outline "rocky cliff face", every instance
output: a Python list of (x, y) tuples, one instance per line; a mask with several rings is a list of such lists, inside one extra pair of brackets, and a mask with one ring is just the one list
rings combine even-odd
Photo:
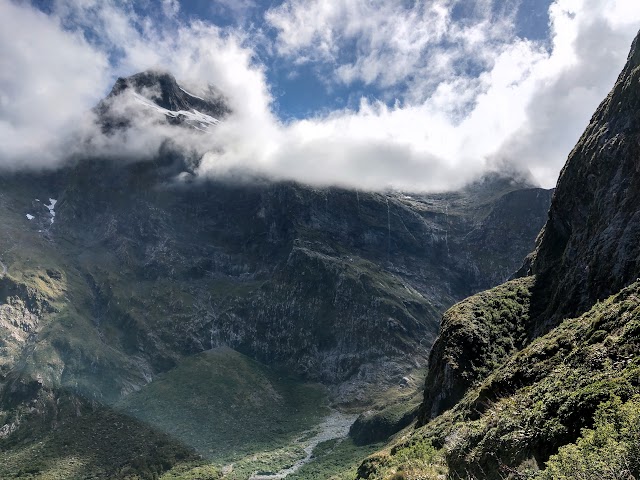
[(640, 275), (640, 214), (637, 207), (640, 199), (640, 75), (640, 45), (635, 40), (628, 61), (612, 91), (596, 111), (581, 139), (571, 153), (559, 179), (547, 222), (541, 235), (539, 244), (532, 256), (529, 272), (537, 275), (549, 293), (548, 306), (541, 313), (539, 330), (565, 316), (581, 313), (596, 302), (618, 291)]
[[(431, 352), (422, 408), (416, 438), (425, 438), (441, 449), (444, 460), (453, 475), (503, 479), (505, 474), (537, 479), (531, 471), (544, 467), (551, 454), (579, 437), (581, 429), (593, 425), (595, 412), (609, 400), (626, 402), (640, 391), (637, 375), (638, 312), (635, 281), (640, 274), (640, 202), (640, 41), (636, 38), (627, 63), (614, 88), (595, 113), (587, 129), (568, 158), (554, 194), (547, 223), (519, 275), (523, 277), (469, 298), (452, 308), (444, 315), (439, 337)], [(361, 476), (368, 478), (394, 463), (375, 458), (361, 468)], [(407, 453), (409, 443), (397, 449)], [(572, 458), (576, 469), (582, 459)]]
[[(523, 345), (556, 325), (564, 318), (580, 315), (595, 303), (618, 291), (640, 276), (640, 217), (637, 206), (640, 199), (640, 170), (638, 162), (640, 155), (640, 111), (638, 45), (636, 40), (629, 56), (629, 60), (612, 91), (598, 108), (585, 132), (571, 153), (561, 174), (553, 197), (548, 220), (541, 233), (536, 248), (526, 261), (521, 274), (536, 274), (529, 291), (525, 314), (520, 316), (519, 328), (526, 332), (519, 342)], [(433, 349), (423, 412), (423, 422), (456, 403), (471, 384), (461, 378), (470, 373), (459, 367), (447, 350), (457, 350), (475, 365), (487, 363), (472, 348), (461, 349), (457, 338), (448, 333), (456, 315), (454, 309), (444, 317), (440, 338)], [(494, 324), (490, 318), (469, 310), (461, 322), (467, 330), (474, 323)], [(507, 301), (497, 290), (490, 296), (494, 313), (508, 308)], [(482, 376), (474, 376), (473, 381), (482, 380)], [(445, 379), (443, 372), (449, 372)]]
[[(436, 333), (441, 313), (458, 299), (508, 277), (517, 267), (517, 258), (530, 248), (549, 201), (550, 191), (521, 188), (498, 180), (485, 198), (470, 191), (433, 195), (382, 194), (332, 189), (317, 189), (291, 184), (236, 184), (219, 181), (186, 184), (170, 182), (177, 169), (167, 157), (162, 164), (140, 164), (116, 167), (104, 162), (84, 162), (54, 177), (5, 178), (4, 210), (19, 213), (12, 223), (36, 254), (54, 261), (46, 270), (59, 272), (57, 280), (38, 270), (38, 274), (64, 291), (75, 314), (106, 354), (91, 361), (92, 371), (86, 369), (57, 313), (45, 323), (56, 330), (53, 347), (61, 357), (69, 381), (91, 386), (95, 372), (105, 373), (101, 388), (91, 388), (90, 396), (114, 398), (147, 382), (153, 375), (170, 367), (181, 357), (225, 344), (264, 362), (282, 365), (310, 379), (340, 386), (336, 394), (341, 401), (366, 400), (366, 388), (399, 383), (408, 370), (423, 364)], [(6, 238), (8, 277), (21, 273), (22, 251), (17, 239)], [(50, 223), (50, 213), (34, 198), (56, 196), (55, 223)], [(492, 244), (493, 237), (511, 240)], [(33, 221), (21, 216), (31, 211)], [(29, 268), (38, 268), (31, 256)]]

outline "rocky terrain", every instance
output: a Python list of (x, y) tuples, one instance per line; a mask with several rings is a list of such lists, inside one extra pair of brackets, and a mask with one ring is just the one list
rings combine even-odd
[[(518, 269), (546, 218), (552, 192), (497, 174), (482, 179), (460, 191), (437, 194), (397, 192), (376, 193), (334, 188), (317, 188), (256, 178), (194, 178), (187, 159), (169, 145), (152, 161), (117, 162), (98, 158), (81, 158), (54, 172), (1, 174), (0, 179), (0, 258), (4, 272), (0, 279), (0, 452), (16, 469), (2, 473), (20, 476), (21, 460), (36, 438), (73, 438), (74, 451), (87, 453), (87, 447), (74, 432), (80, 415), (100, 424), (130, 408), (127, 399), (144, 397), (162, 376), (166, 372), (184, 371), (194, 355), (225, 346), (252, 361), (250, 371), (263, 364), (301, 382), (319, 382), (328, 388), (331, 403), (359, 410), (375, 404), (386, 389), (410, 391), (436, 337), (442, 313), (456, 301), (506, 280)], [(221, 97), (201, 98), (183, 91), (169, 75), (148, 73), (118, 80), (110, 98), (130, 88), (141, 97), (140, 108), (158, 111), (176, 128), (210, 128), (228, 112)], [(154, 475), (178, 463), (177, 456), (189, 460), (195, 449), (208, 455), (206, 446), (191, 444), (187, 434), (176, 441), (176, 431), (145, 418), (152, 430), (140, 432), (162, 454), (142, 453), (144, 464), (134, 468), (119, 449), (120, 467), (109, 470), (111, 476), (134, 472)], [(128, 126), (124, 120), (109, 115), (97, 107), (107, 131)], [(299, 426), (304, 431), (324, 406), (318, 399)], [(103, 461), (92, 457), (92, 461), (68, 461), (63, 468), (84, 470)], [(37, 467), (45, 473), (61, 454), (58, 450), (46, 450), (52, 461)], [(175, 399), (190, 395), (191, 390), (178, 390)], [(130, 435), (122, 444), (142, 441)], [(99, 477), (107, 470), (96, 467)]]
[(638, 279), (640, 272), (638, 260), (640, 173), (638, 168), (640, 128), (640, 41), (636, 39), (625, 67), (612, 91), (600, 106), (566, 162), (553, 197), (548, 220), (533, 251), (520, 271), (520, 277), (455, 305), (444, 315), (439, 337), (432, 350), (417, 429), (398, 438), (395, 444), (366, 460), (359, 469), (359, 477), (404, 479), (425, 478), (526, 478), (565, 479), (636, 478), (640, 472), (640, 447), (638, 433), (640, 379), (638, 375), (639, 315)]

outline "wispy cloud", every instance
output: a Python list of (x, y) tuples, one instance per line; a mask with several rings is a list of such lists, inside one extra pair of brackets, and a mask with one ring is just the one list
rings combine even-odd
[(251, 12), (258, 8), (256, 1), (252, 0), (213, 0), (211, 3), (211, 7), (214, 13), (220, 13), (229, 14), (235, 19), (237, 23), (242, 23), (246, 21)]
[(180, 9), (180, 4), (178, 0), (162, 0), (162, 7), (164, 15), (169, 18), (173, 18), (179, 13)]
[(292, 59), (294, 63), (325, 62), (332, 66), (333, 80), (348, 84), (358, 81), (383, 87), (399, 86), (413, 98), (427, 98), (441, 80), (461, 76), (473, 76), (493, 65), (496, 56), (514, 37), (515, 4), (507, 8), (513, 2), (499, 2), (504, 6), (498, 11), (491, 0), (476, 2), (470, 6), (459, 0), (439, 0), (432, 2), (416, 2), (408, 6), (401, 2), (350, 0), (286, 0), (283, 4), (266, 12), (266, 21), (277, 30), (276, 45), (279, 53)]
[[(531, 171), (545, 186), (552, 186), (566, 157), (595, 108), (613, 84), (640, 23), (640, 4), (626, 0), (556, 0), (550, 8), (551, 36), (546, 43), (531, 42), (516, 35), (513, 8), (498, 8), (491, 1), (476, 2), (473, 10), (460, 9), (460, 1), (440, 0), (407, 8), (396, 2), (308, 1), (288, 0), (267, 12), (266, 21), (276, 34), (270, 49), (269, 38), (255, 29), (221, 28), (204, 21), (187, 21), (172, 7), (159, 15), (136, 12), (129, 2), (58, 0), (50, 16), (25, 5), (0, 0), (0, 65), (0, 165), (51, 164), (65, 157), (61, 142), (81, 124), (90, 149), (115, 152), (118, 157), (155, 154), (166, 137), (200, 157), (200, 175), (221, 175), (238, 168), (314, 184), (335, 184), (374, 189), (392, 187), (415, 190), (441, 190), (456, 187), (482, 173), (507, 164)], [(171, 71), (186, 88), (197, 91), (210, 83), (226, 94), (234, 113), (209, 136), (193, 135), (141, 116), (131, 131), (121, 133), (115, 148), (79, 119), (104, 95), (116, 75), (127, 75), (150, 67)], [(364, 99), (354, 108), (333, 111), (302, 120), (283, 122), (275, 116), (268, 74), (268, 53), (294, 66), (311, 61), (333, 84), (361, 83), (375, 85), (385, 101)]]

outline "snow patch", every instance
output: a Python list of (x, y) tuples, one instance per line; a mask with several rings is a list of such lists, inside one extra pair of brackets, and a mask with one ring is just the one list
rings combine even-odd
[[(133, 95), (136, 101), (165, 115), (174, 118), (183, 117), (188, 125), (198, 130), (205, 131), (209, 131), (210, 128), (220, 123), (220, 120), (210, 116), (195, 109), (191, 111), (180, 110), (174, 111), (163, 108), (139, 94), (133, 91)], [(197, 127), (199, 123), (202, 127)]]
[(49, 205), (44, 206), (48, 209), (51, 216), (50, 222), (53, 224), (56, 215), (55, 208), (57, 201), (56, 199), (49, 198)]
[(26, 218), (29, 220), (33, 220), (35, 218), (34, 216), (30, 214), (26, 214)]
[(180, 89), (181, 90), (188, 95), (194, 98), (196, 98), (201, 100), (206, 101), (205, 99), (199, 96), (193, 94), (187, 91), (181, 87), (179, 87)]

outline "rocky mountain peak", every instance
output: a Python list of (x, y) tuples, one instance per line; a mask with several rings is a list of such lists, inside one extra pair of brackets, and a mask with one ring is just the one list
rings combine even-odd
[(211, 85), (207, 92), (199, 95), (192, 93), (180, 86), (173, 75), (164, 71), (147, 70), (128, 77), (121, 77), (117, 79), (109, 95), (98, 106), (96, 110), (107, 130), (117, 127), (129, 126), (130, 121), (121, 114), (118, 110), (113, 108), (123, 94), (130, 94), (134, 102), (143, 109), (164, 114), (165, 119), (171, 124), (188, 126), (199, 130), (208, 131), (228, 115), (231, 111), (222, 94)]

